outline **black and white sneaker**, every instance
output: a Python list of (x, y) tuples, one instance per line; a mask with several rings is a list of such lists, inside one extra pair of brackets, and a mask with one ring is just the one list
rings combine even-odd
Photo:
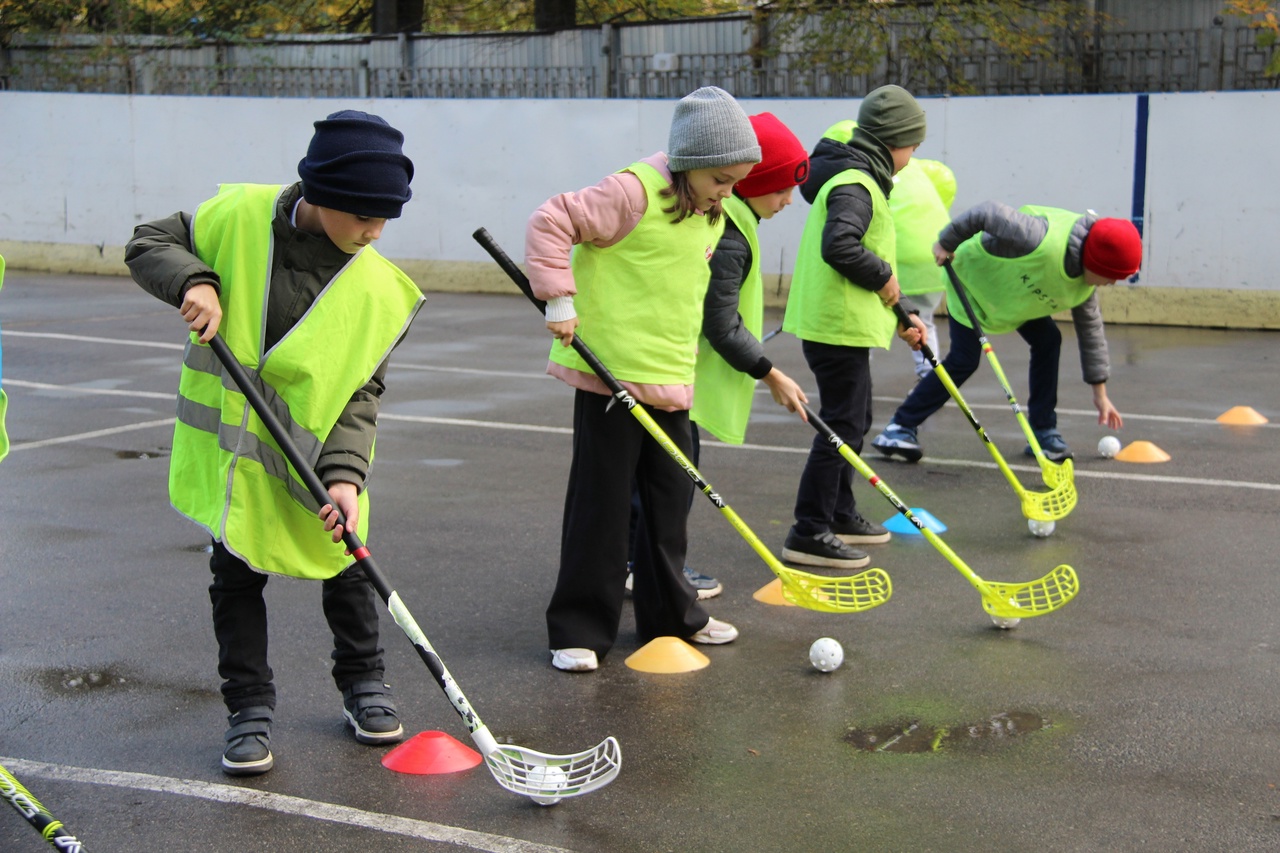
[(869, 555), (851, 547), (829, 530), (812, 536), (801, 536), (795, 533), (793, 527), (786, 538), (782, 552), (783, 559), (801, 565), (827, 568), (848, 569), (856, 569), (866, 567), (870, 562)]
[(247, 776), (263, 774), (272, 769), (274, 761), (269, 745), (271, 724), (273, 717), (273, 709), (267, 706), (251, 706), (237, 711), (228, 717), (229, 728), (224, 737), (226, 744), (221, 761), (224, 773), (233, 776)]
[(396, 708), (390, 693), (390, 686), (379, 680), (366, 680), (349, 685), (343, 689), (343, 714), (357, 741), (373, 745), (397, 743), (404, 739), (404, 730), (397, 716)]
[[(1034, 434), (1046, 458), (1057, 463), (1073, 458), (1073, 454), (1060, 433), (1055, 427), (1047, 430), (1033, 430)], [(1024, 449), (1024, 454), (1028, 456), (1036, 455), (1029, 443)]]
[(917, 462), (923, 455), (923, 451), (918, 441), (916, 428), (903, 426), (890, 422), (883, 431), (872, 440), (872, 447), (886, 457), (899, 456), (909, 462)]
[(891, 537), (890, 533), (884, 526), (866, 519), (855, 510), (852, 518), (846, 521), (837, 521), (832, 524), (832, 532), (842, 541), (848, 544), (881, 544), (889, 541)]

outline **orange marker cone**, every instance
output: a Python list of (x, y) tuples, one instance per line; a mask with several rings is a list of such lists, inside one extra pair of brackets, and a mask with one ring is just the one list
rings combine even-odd
[(426, 775), (451, 773), (472, 768), (483, 760), (479, 753), (444, 732), (438, 731), (426, 731), (418, 734), (394, 748), (382, 760), (383, 766), (400, 773)]
[(709, 666), (710, 661), (707, 657), (684, 641), (675, 637), (666, 636), (655, 638), (625, 659), (625, 664), (630, 668), (643, 672), (666, 674), (690, 672)]
[(763, 603), (771, 605), (788, 606), (796, 606), (794, 603), (786, 599), (783, 595), (781, 581), (778, 577), (752, 594), (754, 599)]
[(1268, 419), (1260, 414), (1250, 407), (1244, 406), (1236, 406), (1219, 415), (1216, 419), (1220, 423), (1232, 425), (1252, 425), (1268, 423)]
[(1136, 463), (1157, 463), (1169, 461), (1171, 456), (1149, 441), (1135, 441), (1116, 453), (1114, 458), (1121, 461)]

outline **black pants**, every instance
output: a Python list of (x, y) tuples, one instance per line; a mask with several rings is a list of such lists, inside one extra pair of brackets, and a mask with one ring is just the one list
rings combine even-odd
[[(659, 636), (689, 637), (707, 625), (708, 617), (698, 604), (696, 592), (682, 575), (687, 546), (687, 520), (693, 482), (623, 405), (604, 410), (611, 397), (577, 390), (574, 409), (573, 457), (565, 502), (559, 575), (546, 613), (550, 648), (588, 648), (605, 657), (616, 641), (623, 606), (633, 481), (643, 510), (636, 534), (633, 595), (637, 632), (642, 643)], [(690, 452), (691, 437), (688, 413), (650, 410), (650, 415), (687, 457)]]
[[(1029, 321), (1018, 327), (1016, 331), (1030, 345), (1029, 384), (1030, 393), (1027, 403), (1027, 419), (1034, 430), (1055, 429), (1059, 366), (1062, 336), (1056, 323), (1050, 316)], [(950, 349), (941, 363), (958, 388), (977, 370), (982, 357), (981, 344), (975, 331), (951, 318), (949, 322)], [(902, 426), (917, 427), (950, 399), (949, 393), (936, 374), (930, 373), (919, 382), (893, 415), (893, 422)]]
[[(268, 662), (267, 614), (263, 593), (269, 575), (252, 570), (219, 542), (214, 541), (210, 564), (214, 579), (209, 588), (215, 634), (219, 647), (218, 673), (223, 680), (221, 691), (230, 714), (246, 707), (264, 705), (274, 708), (276, 696), (272, 670)], [(322, 609), (334, 637), (332, 676), (340, 689), (358, 681), (384, 678), (383, 650), (379, 645), (379, 631), (374, 589), (360, 565), (354, 565), (341, 574), (322, 582)]]
[[(802, 341), (802, 351), (814, 376), (820, 399), (819, 417), (856, 453), (860, 453), (872, 418), (872, 388), (869, 348), (825, 344), (811, 341)], [(834, 521), (847, 521), (853, 517), (855, 505), (852, 489), (855, 471), (826, 439), (815, 433), (798, 489), (795, 507), (795, 532), (801, 536), (812, 536), (828, 530)]]

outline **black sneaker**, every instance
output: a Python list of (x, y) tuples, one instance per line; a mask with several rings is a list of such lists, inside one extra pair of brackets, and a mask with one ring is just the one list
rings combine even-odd
[(851, 544), (878, 544), (888, 542), (892, 536), (884, 526), (866, 519), (855, 510), (852, 518), (846, 521), (837, 521), (832, 524), (832, 531), (841, 541)]
[(867, 566), (870, 562), (869, 556), (863, 552), (855, 549), (842, 541), (830, 530), (811, 536), (801, 536), (795, 533), (793, 527), (786, 538), (782, 552), (783, 559), (793, 563), (809, 566), (845, 569), (855, 569)]
[(272, 769), (274, 760), (269, 748), (270, 728), (273, 717), (273, 709), (266, 706), (252, 706), (238, 710), (227, 718), (230, 726), (225, 735), (226, 746), (221, 761), (224, 773), (233, 776), (261, 775)]
[(355, 739), (364, 744), (387, 744), (400, 742), (404, 737), (404, 730), (398, 719), (394, 702), (390, 694), (390, 686), (379, 680), (368, 680), (354, 683), (343, 689), (345, 719), (352, 728)]

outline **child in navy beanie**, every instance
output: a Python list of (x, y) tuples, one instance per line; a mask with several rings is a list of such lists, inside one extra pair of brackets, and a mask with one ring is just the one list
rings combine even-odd
[[(271, 730), (277, 695), (268, 655), (268, 627), (264, 588), (273, 573), (322, 583), (322, 608), (333, 637), (331, 677), (341, 697), (332, 710), (359, 742), (384, 747), (405, 737), (385, 674), (375, 591), (362, 566), (353, 560), (342, 541), (345, 525), (367, 540), (369, 511), (368, 478), (389, 358), (422, 304), (421, 288), (373, 247), (388, 219), (399, 217), (409, 197), (413, 165), (403, 152), (403, 135), (379, 116), (344, 109), (314, 123), (315, 133), (297, 171), (302, 180), (285, 184), (225, 183), (192, 214), (183, 212), (136, 226), (124, 259), (141, 287), (180, 311), (191, 332), (183, 361), (169, 478), (170, 504), (209, 534), (210, 603), (228, 728), (218, 737), (222, 772), (234, 776), (260, 775), (272, 769)], [(218, 334), (238, 361), (252, 367), (279, 420), (306, 450), (329, 500), (318, 505), (283, 464), (261, 420), (244, 417), (244, 399), (222, 375), (221, 363), (205, 344)]]
[(303, 184), (303, 197), (311, 204), (371, 218), (399, 218), (402, 206), (411, 198), (410, 183), (414, 173), (413, 163), (402, 151), (403, 135), (379, 116), (354, 110), (342, 110), (314, 123), (315, 131), (306, 155), (299, 163), (298, 172)]

